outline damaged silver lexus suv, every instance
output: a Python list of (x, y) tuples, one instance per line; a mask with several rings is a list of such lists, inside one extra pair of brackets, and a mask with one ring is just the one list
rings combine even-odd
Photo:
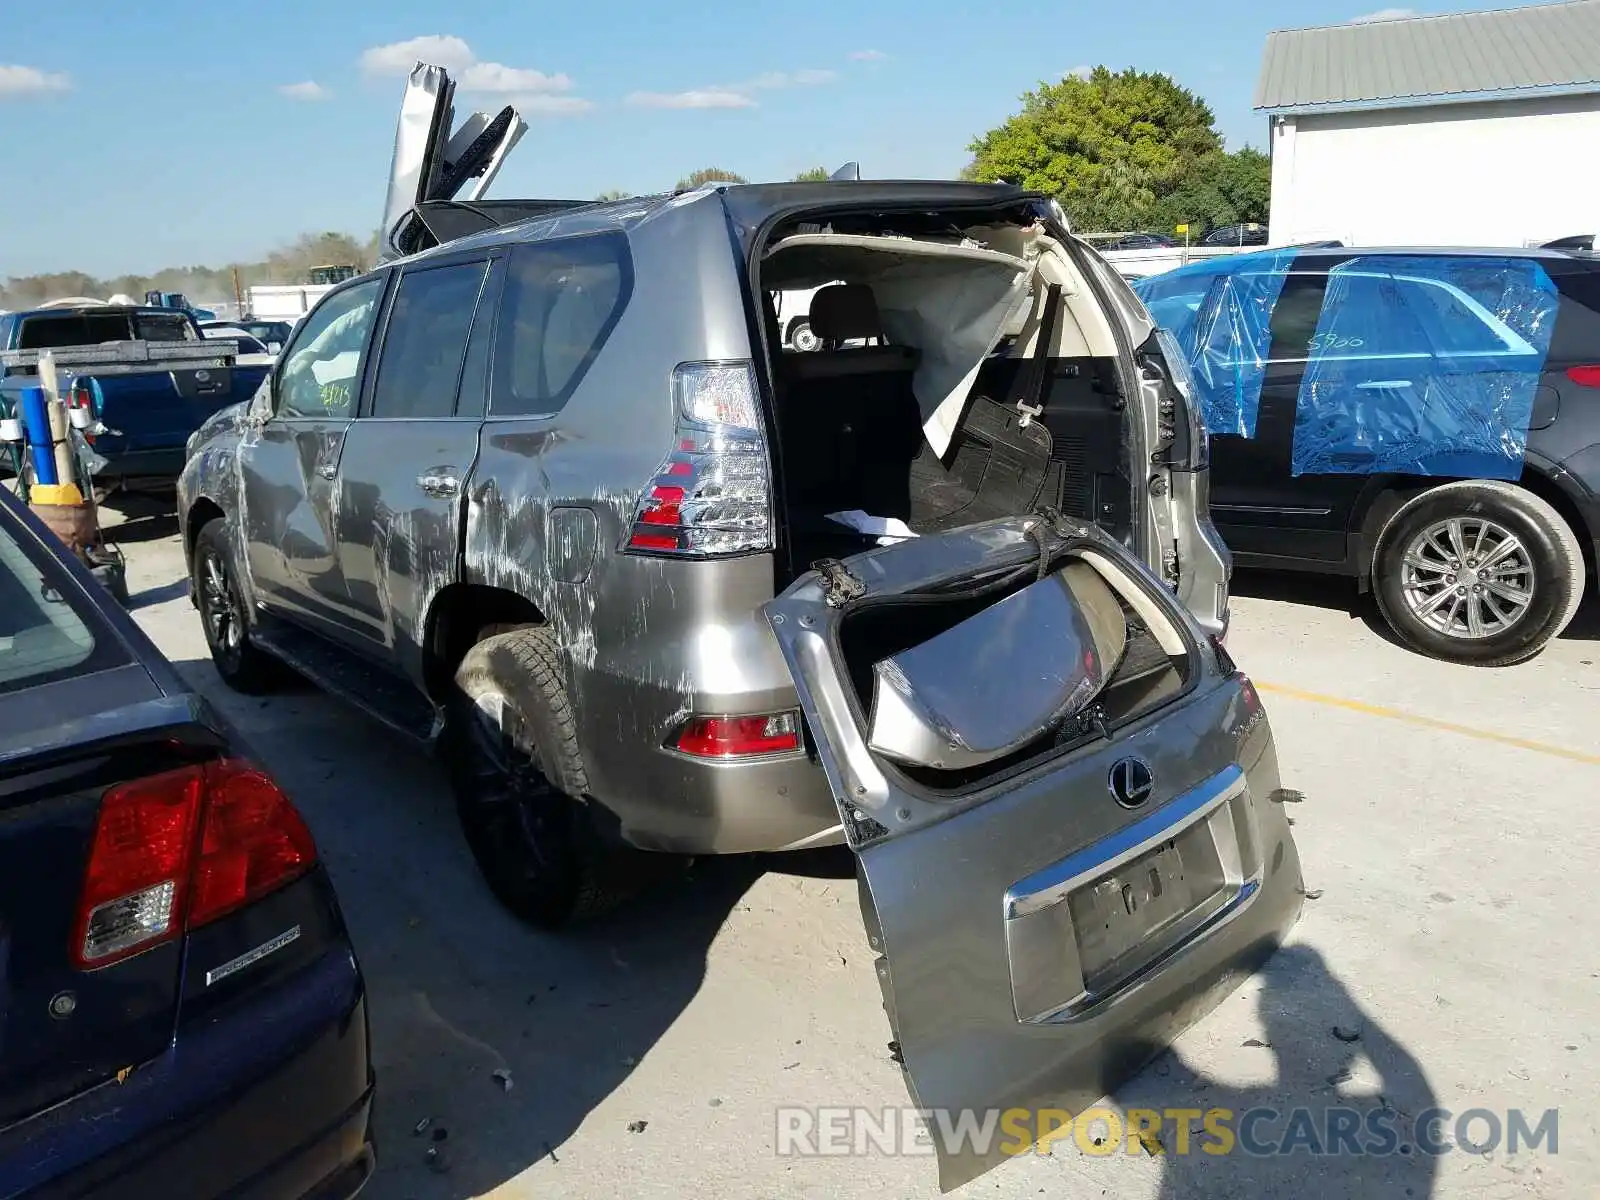
[[(645, 850), (694, 854), (772, 851), (845, 841), (859, 854), (865, 913), (908, 1072), (921, 1103), (1007, 1105), (1099, 1096), (1115, 1070), (1195, 1017), (1278, 939), (1299, 911), (1299, 861), (1279, 804), (1276, 758), (1258, 697), (1224, 651), (1229, 559), (1207, 520), (1207, 446), (1178, 356), (1130, 291), (1043, 197), (1006, 185), (862, 181), (717, 187), (603, 204), (478, 198), (522, 126), (513, 111), (473, 116), (452, 136), (451, 84), (443, 70), (418, 64), (405, 95), (385, 228), (391, 261), (333, 290), (299, 326), (258, 396), (197, 433), (180, 484), (180, 514), (196, 602), (218, 671), (235, 688), (261, 690), (285, 663), (407, 733), (436, 742), (452, 766), (465, 836), (496, 896), (529, 921), (554, 927), (595, 909)], [(779, 296), (811, 290), (809, 351), (783, 347), (776, 316)], [(983, 1165), (949, 1161), (947, 1183)]]

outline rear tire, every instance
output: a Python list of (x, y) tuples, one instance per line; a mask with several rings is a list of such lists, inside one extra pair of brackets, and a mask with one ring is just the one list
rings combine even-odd
[(788, 340), (789, 345), (798, 352), (811, 353), (821, 348), (821, 339), (816, 335), (807, 319), (798, 317), (789, 327)]
[(537, 928), (555, 931), (613, 908), (629, 891), (621, 878), (625, 849), (606, 844), (597, 833), (590, 804), (582, 799), (588, 785), (558, 642), (550, 629), (534, 625), (483, 637), (464, 657), (455, 674), (455, 687), (447, 706), (444, 746), (464, 835), (481, 872), (496, 898), (513, 914)]
[(245, 605), (237, 582), (235, 561), (224, 518), (212, 518), (197, 533), (191, 565), (194, 596), (213, 663), (220, 677), (232, 690), (255, 696), (272, 690), (285, 677), (281, 665), (252, 643)]
[(1374, 591), (1383, 617), (1409, 647), (1442, 660), (1485, 666), (1506, 666), (1533, 657), (1569, 624), (1581, 603), (1587, 581), (1581, 547), (1573, 531), (1549, 503), (1518, 485), (1495, 481), (1465, 481), (1441, 485), (1411, 500), (1389, 522), (1378, 539), (1373, 566)]

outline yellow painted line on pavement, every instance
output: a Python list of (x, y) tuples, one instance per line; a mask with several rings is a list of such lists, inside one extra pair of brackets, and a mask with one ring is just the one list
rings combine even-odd
[(1255, 686), (1259, 691), (1311, 703), (1333, 707), (1508, 746), (1595, 766), (1600, 766), (1600, 755), (1427, 717), (1397, 709), (1345, 698), (1307, 691), (1279, 684), (1254, 680)]

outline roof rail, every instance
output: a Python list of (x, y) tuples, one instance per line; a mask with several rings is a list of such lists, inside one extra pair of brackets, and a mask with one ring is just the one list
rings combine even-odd
[(475, 234), (552, 214), (590, 205), (595, 201), (546, 199), (501, 199), (470, 201), (424, 201), (411, 210), (414, 219), (396, 235), (397, 248), (406, 254), (412, 254)]

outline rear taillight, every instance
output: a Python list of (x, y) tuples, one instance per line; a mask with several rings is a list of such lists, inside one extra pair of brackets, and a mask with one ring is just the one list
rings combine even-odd
[(697, 557), (768, 550), (772, 544), (772, 508), (766, 445), (753, 367), (749, 362), (680, 364), (673, 373), (672, 386), (676, 416), (674, 447), (662, 463), (637, 506), (627, 542), (628, 550)]
[(202, 926), (279, 888), (300, 875), (316, 861), (316, 849), (309, 831), (287, 797), (264, 772), (249, 764), (226, 759), (208, 768), (203, 829), (188, 922), (190, 928)]
[(199, 927), (294, 880), (315, 864), (316, 852), (309, 831), (287, 797), (257, 768), (233, 759), (163, 773), (113, 788), (103, 797), (80, 899), (72, 951), (75, 964), (85, 969), (105, 966), (179, 936), (185, 929)]
[(695, 716), (682, 726), (671, 743), (679, 752), (696, 758), (721, 759), (768, 755), (796, 751), (801, 748), (801, 718), (798, 711), (790, 710), (776, 713), (738, 716)]
[(1580, 365), (1567, 368), (1566, 374), (1570, 381), (1584, 387), (1600, 388), (1600, 365)]

